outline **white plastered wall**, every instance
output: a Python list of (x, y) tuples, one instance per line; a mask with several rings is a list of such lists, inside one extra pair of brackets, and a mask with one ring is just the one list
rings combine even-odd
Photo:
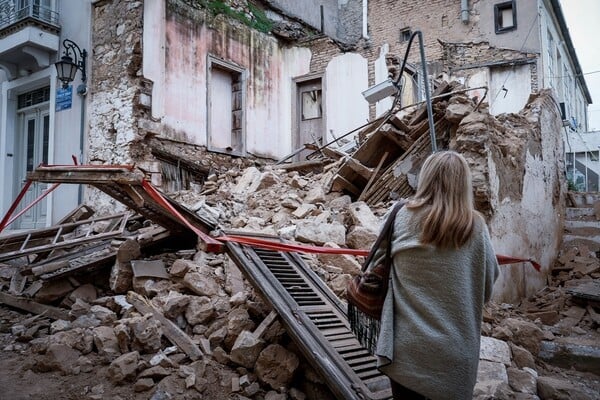
[[(56, 90), (59, 84), (56, 78), (56, 71), (53, 63), (61, 57), (63, 51), (62, 42), (65, 38), (72, 40), (90, 53), (90, 21), (91, 9), (90, 0), (65, 3), (61, 1), (59, 10), (61, 25), (58, 52), (50, 57), (50, 65), (34, 73), (8, 81), (4, 80), (0, 84), (0, 188), (0, 218), (4, 216), (24, 184), (16, 181), (17, 153), (21, 150), (16, 148), (15, 137), (19, 129), (17, 118), (17, 98), (20, 94), (50, 85), (50, 100), (48, 104), (49, 116), (49, 137), (48, 160), (49, 164), (72, 164), (72, 154), (81, 162), (82, 158), (80, 141), (81, 135), (81, 118), (83, 102), (87, 100), (76, 94), (76, 88), (81, 82), (81, 74), (79, 70), (72, 85), (73, 89), (71, 108), (55, 112)], [(52, 225), (77, 206), (80, 200), (78, 185), (63, 184), (46, 197), (46, 226)], [(88, 57), (87, 73), (89, 81), (92, 74), (90, 58)], [(84, 113), (83, 137), (88, 132)]]
[(490, 68), (489, 100), (490, 104), (490, 111), (492, 115), (496, 115), (509, 112), (517, 112), (525, 106), (531, 92), (530, 65), (528, 64), (502, 68)]
[[(144, 76), (153, 81), (152, 115), (161, 121), (164, 127), (163, 134), (167, 137), (203, 146), (207, 145), (208, 114), (207, 95), (207, 61), (209, 55), (241, 69), (245, 87), (244, 113), (245, 147), (247, 153), (276, 159), (290, 153), (292, 145), (292, 111), (290, 106), (293, 94), (293, 78), (307, 74), (310, 69), (311, 51), (306, 48), (280, 48), (276, 40), (256, 32), (222, 37), (204, 25), (197, 28), (197, 34), (183, 35), (174, 22), (160, 23), (155, 22), (144, 26)], [(165, 11), (163, 2), (146, 2), (143, 18), (147, 21), (165, 21)], [(165, 48), (168, 36), (168, 42), (179, 44), (168, 48), (169, 60), (165, 59)], [(222, 32), (229, 32), (228, 28), (222, 27)]]
[[(379, 57), (375, 60), (374, 64), (375, 76), (375, 85), (384, 81), (388, 79), (388, 70), (386, 60), (386, 56), (389, 52), (389, 44), (384, 44), (381, 48)], [(386, 112), (392, 107), (393, 97), (388, 97), (376, 103), (376, 116), (379, 116)]]
[(489, 225), (495, 250), (497, 254), (521, 258), (530, 258), (538, 262), (542, 267), (542, 271), (538, 272), (528, 263), (520, 263), (501, 266), (502, 273), (494, 288), (494, 300), (511, 303), (516, 302), (535, 293), (546, 285), (546, 277), (550, 270), (560, 247), (564, 216), (561, 212), (564, 208), (562, 197), (556, 198), (561, 183), (559, 178), (564, 172), (562, 166), (564, 165), (562, 139), (557, 133), (559, 126), (556, 111), (547, 101), (533, 118), (541, 126), (541, 154), (532, 154), (527, 149), (522, 192), (520, 201), (516, 202), (508, 198), (498, 198), (499, 180), (498, 175), (502, 171), (497, 171), (491, 156), (488, 156), (488, 162), (494, 214)]
[(326, 104), (327, 116), (326, 129), (328, 141), (338, 138), (368, 122), (369, 113), (368, 104), (361, 93), (368, 88), (368, 75), (367, 60), (358, 54), (347, 53), (333, 58), (329, 63), (326, 70)]

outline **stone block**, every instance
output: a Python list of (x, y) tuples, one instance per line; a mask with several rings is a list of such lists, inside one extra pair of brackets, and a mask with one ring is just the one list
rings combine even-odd
[(34, 298), (38, 302), (46, 304), (51, 303), (63, 298), (69, 294), (73, 289), (73, 287), (69, 281), (65, 279), (61, 279), (55, 281), (45, 282), (41, 289), (36, 293)]
[(289, 351), (279, 344), (271, 344), (264, 349), (260, 354), (255, 365), (255, 371), (259, 380), (264, 384), (269, 385), (272, 389), (277, 389), (281, 387), (288, 386), (291, 382), (294, 374), (299, 365), (299, 359), (295, 354)]
[(193, 296), (189, 302), (185, 311), (185, 317), (188, 323), (191, 325), (203, 324), (214, 318), (215, 314), (215, 310), (213, 305), (208, 297), (201, 297)]
[(502, 363), (507, 366), (511, 366), (511, 353), (510, 348), (507, 342), (490, 337), (482, 336), (481, 339), (479, 359), (482, 360)]
[(537, 394), (537, 374), (532, 373), (528, 371), (516, 368), (508, 368), (507, 371), (509, 386), (515, 391), (520, 393)]
[(508, 377), (505, 364), (501, 363), (482, 360), (479, 363), (477, 374), (477, 381), (474, 390), (474, 398), (494, 398), (496, 392), (504, 387), (508, 386)]
[(103, 357), (107, 361), (111, 361), (121, 355), (119, 343), (114, 331), (113, 327), (104, 326), (100, 326), (93, 329), (93, 333), (94, 343), (99, 355)]
[(122, 355), (116, 359), (112, 361), (108, 369), (108, 378), (115, 384), (121, 384), (127, 381), (133, 380), (135, 378), (139, 360), (139, 354), (136, 350)]
[(220, 286), (212, 274), (198, 272), (194, 271), (189, 271), (191, 272), (186, 273), (182, 283), (190, 290), (195, 294), (199, 296), (207, 296), (209, 297), (217, 295), (219, 292)]
[[(361, 265), (354, 256), (345, 254), (318, 254), (318, 260), (323, 264), (331, 265), (341, 269), (343, 273), (354, 275), (358, 274), (361, 269)], [(336, 248), (341, 248), (334, 243), (329, 242), (325, 243), (325, 247)]]
[(365, 227), (361, 226), (356, 226), (351, 229), (346, 238), (347, 246), (354, 249), (361, 249), (370, 250), (377, 238), (378, 234)]
[(313, 221), (299, 221), (296, 226), (295, 238), (299, 241), (313, 243), (321, 245), (327, 242), (332, 242), (342, 246), (346, 243), (345, 237), (346, 231), (345, 226), (339, 223), (323, 224), (316, 223)]
[(361, 226), (374, 233), (378, 233), (380, 229), (381, 225), (380, 219), (375, 216), (368, 205), (364, 202), (360, 201), (349, 205), (348, 208), (349, 215), (354, 225)]

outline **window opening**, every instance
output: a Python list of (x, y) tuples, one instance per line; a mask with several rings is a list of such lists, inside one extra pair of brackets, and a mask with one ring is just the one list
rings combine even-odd
[(322, 92), (320, 88), (316, 90), (311, 90), (302, 92), (302, 120), (308, 120), (322, 117)]
[(494, 6), (495, 28), (496, 33), (502, 33), (516, 29), (517, 25), (516, 10), (516, 5), (514, 1), (508, 1), (510, 2), (499, 3)]
[(17, 101), (17, 105), (18, 109), (24, 108), (46, 102), (50, 100), (50, 87), (48, 86), (43, 88), (42, 88), (25, 93), (18, 95)]
[(400, 41), (401, 43), (409, 41), (412, 34), (410, 28), (404, 28), (400, 30)]
[(547, 32), (548, 38), (547, 56), (548, 58), (548, 72), (549, 76), (548, 83), (550, 87), (554, 87), (554, 72), (555, 68), (554, 67), (554, 40), (552, 35), (549, 31)]

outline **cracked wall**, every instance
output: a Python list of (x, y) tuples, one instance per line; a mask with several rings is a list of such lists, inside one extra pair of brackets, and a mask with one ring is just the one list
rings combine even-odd
[[(138, 105), (144, 86), (141, 75), (143, 10), (143, 1), (132, 1), (124, 2), (109, 0), (95, 2), (92, 7), (92, 76), (90, 88), (89, 121), (90, 128), (85, 158), (87, 163), (96, 164), (133, 164), (139, 157), (141, 149), (138, 144), (144, 139), (145, 133), (138, 125), (146, 112)], [(85, 193), (85, 201), (91, 204), (97, 204), (97, 210), (113, 212), (123, 207), (111, 198), (92, 188), (87, 187)]]
[(561, 241), (565, 208), (565, 189), (563, 147), (561, 136), (560, 114), (555, 100), (548, 91), (544, 90), (540, 94), (532, 97), (526, 107), (519, 114), (505, 114), (495, 117), (484, 112), (472, 113), (462, 120), (455, 136), (455, 148), (467, 157), (472, 168), (477, 208), (486, 214), (496, 252), (505, 255), (534, 259), (544, 267), (541, 273), (534, 270), (528, 263), (502, 266), (503, 272), (495, 287), (495, 296), (498, 301), (515, 302), (534, 293), (546, 284), (546, 277), (557, 255)]

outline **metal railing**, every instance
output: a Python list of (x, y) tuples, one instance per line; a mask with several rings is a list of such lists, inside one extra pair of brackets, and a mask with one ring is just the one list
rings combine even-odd
[(52, 9), (35, 3), (33, 0), (29, 2), (21, 8), (17, 9), (14, 1), (8, 0), (0, 0), (0, 30), (8, 26), (30, 18), (37, 21), (56, 26), (58, 26), (59, 13)]

